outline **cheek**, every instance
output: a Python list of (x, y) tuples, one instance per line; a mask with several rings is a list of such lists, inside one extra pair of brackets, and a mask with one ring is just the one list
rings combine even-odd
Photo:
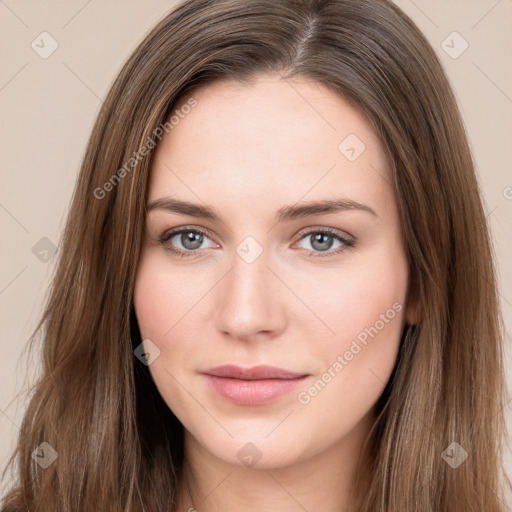
[(149, 249), (143, 253), (136, 275), (134, 294), (134, 308), (142, 340), (149, 339), (159, 348), (160, 354), (149, 367), (154, 380), (165, 398), (178, 395), (177, 381), (196, 359), (198, 354), (205, 353), (205, 315), (203, 311), (211, 298), (210, 293), (218, 276), (211, 275), (209, 279), (207, 273), (195, 272), (186, 266), (180, 267), (170, 265), (166, 254), (156, 250)]
[(185, 322), (187, 313), (200, 298), (204, 290), (199, 290), (187, 272), (169, 271), (169, 264), (165, 260), (165, 256), (148, 250), (140, 261), (136, 277), (134, 293), (134, 304), (137, 318), (142, 337), (152, 339), (161, 344), (172, 337), (175, 328), (179, 328), (179, 324)]
[(308, 416), (322, 410), (330, 410), (322, 417), (335, 429), (346, 424), (348, 416), (354, 420), (360, 418), (370, 410), (383, 391), (395, 364), (403, 325), (408, 278), (407, 261), (404, 253), (390, 246), (379, 253), (371, 255), (373, 260), (341, 274), (339, 279), (330, 283), (327, 293), (335, 300), (329, 301), (319, 296), (317, 305), (325, 320), (336, 334), (316, 345), (312, 356), (322, 359), (323, 367), (316, 379), (298, 398), (300, 403), (304, 405)]
[(176, 339), (176, 333), (183, 329), (187, 319), (186, 314), (190, 307), (185, 297), (190, 287), (179, 282), (179, 274), (169, 272), (168, 267), (159, 255), (146, 251), (141, 258), (136, 276), (134, 292), (134, 308), (142, 340), (148, 339), (158, 347), (159, 354), (148, 367), (153, 380), (162, 398), (170, 409), (174, 411), (188, 410), (190, 402), (182, 393), (178, 383), (181, 379), (176, 369), (183, 366), (182, 362), (187, 356), (180, 348), (187, 348), (187, 343), (173, 344)]
[(335, 347), (331, 347), (322, 354), (324, 361), (324, 368), (297, 397), (298, 401), (303, 407), (301, 419), (314, 422), (316, 417), (322, 416), (322, 427), (331, 441), (335, 440), (337, 431), (347, 432), (365, 416), (370, 412), (384, 390), (395, 364), (398, 351), (402, 326), (403, 308), (396, 302), (394, 308), (383, 309), (384, 319), (379, 318), (366, 327), (359, 329), (357, 336), (339, 338)]
[[(295, 294), (302, 298), (317, 318), (311, 323), (311, 314), (307, 317), (311, 326), (316, 332), (316, 338), (321, 337), (327, 342), (321, 345), (333, 347), (333, 342), (337, 349), (342, 350), (345, 344), (362, 333), (373, 326), (384, 315), (386, 323), (386, 331), (392, 330), (388, 326), (388, 320), (393, 320), (393, 325), (397, 325), (396, 331), (400, 332), (401, 310), (405, 310), (405, 302), (408, 280), (408, 269), (405, 254), (399, 249), (390, 244), (366, 256), (357, 254), (328, 272), (310, 274), (305, 278), (297, 279), (299, 273), (294, 276), (290, 273), (289, 280), (295, 278)], [(304, 314), (294, 317), (294, 322), (306, 328)]]

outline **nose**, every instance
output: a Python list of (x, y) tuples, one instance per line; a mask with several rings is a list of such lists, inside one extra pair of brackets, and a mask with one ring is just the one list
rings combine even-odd
[(271, 269), (270, 270), (265, 251), (254, 261), (249, 263), (237, 254), (233, 254), (233, 263), (217, 292), (216, 328), (225, 336), (244, 341), (277, 337), (286, 328), (285, 299), (286, 288)]

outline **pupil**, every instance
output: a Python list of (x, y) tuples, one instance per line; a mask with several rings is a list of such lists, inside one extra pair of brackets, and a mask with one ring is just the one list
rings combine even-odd
[(191, 250), (199, 248), (201, 245), (203, 236), (202, 233), (187, 232), (182, 234), (182, 239), (181, 241), (184, 247)]
[(313, 240), (312, 241), (312, 246), (316, 249), (322, 251), (329, 249), (332, 244), (332, 236), (327, 234), (320, 233), (316, 233), (318, 234), (312, 235)]

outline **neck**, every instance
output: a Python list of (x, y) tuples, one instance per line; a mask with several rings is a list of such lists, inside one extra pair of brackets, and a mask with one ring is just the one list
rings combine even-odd
[[(366, 468), (358, 468), (358, 465), (366, 437), (374, 421), (374, 415), (368, 415), (353, 431), (323, 452), (305, 458), (285, 467), (260, 468), (231, 465), (214, 456), (195, 440), (189, 432), (185, 429), (185, 457), (184, 470), (181, 475), (176, 512), (219, 512), (227, 510), (236, 510), (240, 512), (258, 512), (262, 510), (270, 512), (295, 512), (299, 510), (321, 510), (325, 512), (352, 512), (356, 510), (356, 504), (359, 497), (354, 495), (356, 479), (360, 477), (364, 485), (369, 483), (370, 476)], [(359, 469), (364, 472), (358, 476)]]

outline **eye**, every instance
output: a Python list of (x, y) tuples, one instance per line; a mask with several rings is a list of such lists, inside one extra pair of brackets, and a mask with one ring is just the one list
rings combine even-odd
[[(305, 249), (311, 252), (310, 256), (315, 257), (323, 257), (330, 256), (341, 253), (349, 247), (354, 246), (354, 240), (331, 229), (327, 228), (314, 228), (302, 234), (301, 240), (307, 241), (312, 249), (307, 248)], [(335, 250), (331, 250), (335, 242), (340, 243)]]
[[(167, 250), (174, 254), (184, 257), (192, 256), (194, 252), (201, 247), (205, 239), (209, 239), (207, 232), (205, 231), (194, 228), (183, 227), (178, 229), (172, 230), (164, 233), (160, 239), (160, 242), (165, 246)], [(176, 243), (180, 243), (183, 248), (175, 248)], [(174, 242), (173, 239), (177, 239)]]
[[(343, 235), (336, 231), (329, 228), (314, 228), (302, 234), (300, 241), (305, 240), (310, 244), (311, 249), (308, 248), (304, 249), (311, 253), (310, 256), (317, 257), (331, 256), (342, 252), (348, 248), (354, 246), (354, 240)], [(201, 229), (186, 227), (181, 227), (164, 233), (160, 238), (160, 241), (168, 251), (183, 258), (194, 256), (203, 245), (205, 239), (210, 240), (209, 233)], [(335, 250), (331, 250), (336, 241), (339, 245)], [(218, 246), (212, 242), (211, 248)], [(181, 244), (181, 247), (176, 248), (177, 244)]]

